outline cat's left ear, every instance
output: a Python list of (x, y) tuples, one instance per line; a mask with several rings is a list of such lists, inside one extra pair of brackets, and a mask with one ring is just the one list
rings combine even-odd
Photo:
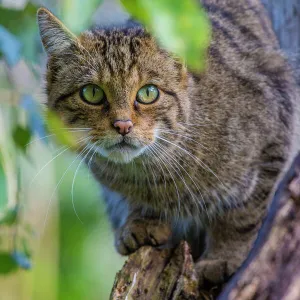
[(45, 8), (40, 8), (37, 13), (37, 18), (41, 37), (43, 45), (48, 55), (56, 55), (67, 49), (72, 45), (78, 43), (77, 38), (63, 23), (48, 10)]

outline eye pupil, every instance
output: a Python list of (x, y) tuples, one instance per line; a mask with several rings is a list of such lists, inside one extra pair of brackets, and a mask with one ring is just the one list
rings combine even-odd
[(139, 90), (137, 94), (136, 100), (142, 104), (151, 104), (155, 102), (159, 97), (159, 92), (158, 88), (154, 85), (146, 85)]
[(99, 105), (104, 103), (106, 97), (104, 92), (99, 86), (92, 84), (91, 84), (84, 86), (80, 91), (80, 97), (81, 97), (83, 101), (87, 102), (90, 104)]

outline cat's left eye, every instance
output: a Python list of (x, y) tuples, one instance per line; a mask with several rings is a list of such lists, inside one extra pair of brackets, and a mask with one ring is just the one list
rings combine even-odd
[(158, 88), (154, 85), (146, 85), (143, 87), (138, 91), (136, 99), (139, 103), (144, 104), (151, 104), (155, 102), (159, 97), (159, 92)]
[(83, 101), (90, 103), (90, 104), (99, 105), (104, 103), (106, 97), (104, 91), (98, 86), (94, 84), (90, 84), (85, 86), (80, 90), (80, 97), (81, 97)]

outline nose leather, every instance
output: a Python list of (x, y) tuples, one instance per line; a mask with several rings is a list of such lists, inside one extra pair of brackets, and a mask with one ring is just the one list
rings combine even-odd
[(132, 128), (133, 128), (133, 124), (131, 120), (125, 120), (127, 121), (121, 120), (116, 120), (113, 124), (113, 125), (116, 129), (118, 133), (124, 136), (130, 132), (131, 132)]

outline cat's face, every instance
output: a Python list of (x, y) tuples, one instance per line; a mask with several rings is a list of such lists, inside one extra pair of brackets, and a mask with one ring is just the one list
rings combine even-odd
[(67, 127), (76, 128), (88, 128), (90, 131), (81, 131), (82, 135), (91, 137), (84, 142), (88, 149), (96, 150), (100, 155), (116, 162), (126, 163), (146, 152), (155, 142), (157, 132), (161, 129), (173, 130), (178, 122), (188, 120), (189, 102), (187, 94), (188, 77), (184, 66), (158, 47), (153, 38), (142, 29), (136, 26), (130, 29), (101, 30), (87, 31), (76, 38), (50, 13), (44, 9), (39, 11), (39, 22), (42, 40), (49, 57), (47, 75), (48, 106), (59, 114)]

